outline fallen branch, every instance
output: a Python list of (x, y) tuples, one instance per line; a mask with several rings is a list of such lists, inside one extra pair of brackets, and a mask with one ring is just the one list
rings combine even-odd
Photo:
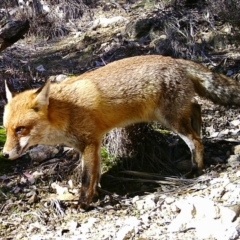
[(22, 21), (7, 20), (7, 21), (3, 23), (0, 27), (0, 52), (12, 45), (19, 40), (24, 38), (24, 35), (29, 31), (30, 25), (28, 20)]

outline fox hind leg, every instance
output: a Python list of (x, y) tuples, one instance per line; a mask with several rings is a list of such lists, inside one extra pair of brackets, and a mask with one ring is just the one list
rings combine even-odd
[(202, 173), (203, 165), (203, 146), (199, 135), (198, 134), (200, 128), (199, 127), (194, 129), (194, 126), (192, 126), (192, 119), (193, 118), (189, 117), (188, 118), (182, 119), (176, 130), (178, 134), (188, 146), (190, 150), (191, 153), (192, 169), (191, 173), (188, 175), (195, 175), (193, 176), (199, 175)]
[(201, 136), (201, 126), (202, 122), (201, 113), (201, 106), (197, 103), (192, 102), (191, 105), (191, 123), (192, 127), (194, 130), (198, 135), (199, 136)]

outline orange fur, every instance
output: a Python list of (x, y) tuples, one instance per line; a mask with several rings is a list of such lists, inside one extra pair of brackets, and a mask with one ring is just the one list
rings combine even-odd
[(87, 206), (91, 203), (100, 174), (100, 149), (101, 141), (105, 133), (116, 127), (122, 127), (133, 123), (157, 121), (178, 134), (184, 140), (191, 150), (193, 170), (201, 173), (203, 166), (203, 148), (200, 137), (201, 125), (201, 110), (199, 106), (191, 101), (196, 93), (217, 103), (226, 104), (239, 104), (239, 85), (233, 80), (222, 75), (215, 74), (201, 65), (190, 61), (159, 56), (143, 56), (130, 58), (114, 62), (94, 71), (86, 73), (68, 80), (59, 84), (52, 84), (48, 82), (38, 90), (29, 90), (19, 94), (12, 94), (6, 85), (8, 103), (5, 107), (4, 116), (4, 123), (7, 133), (7, 139), (3, 151), (4, 156), (10, 159), (15, 159), (30, 147), (36, 144), (44, 144), (53, 145), (61, 143), (71, 146), (82, 153), (83, 170), (82, 175), (82, 185), (80, 203)]

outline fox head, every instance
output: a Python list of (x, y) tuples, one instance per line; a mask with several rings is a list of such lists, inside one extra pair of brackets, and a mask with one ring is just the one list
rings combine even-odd
[(42, 134), (44, 134), (44, 129), (46, 126), (45, 121), (47, 121), (47, 114), (49, 102), (50, 82), (48, 82), (40, 88), (36, 90), (29, 90), (22, 93), (17, 94), (10, 91), (8, 86), (5, 81), (6, 95), (8, 102), (5, 107), (4, 111), (3, 120), (3, 124), (6, 130), (6, 142), (3, 149), (3, 156), (8, 159), (13, 160), (19, 157), (31, 146), (38, 144), (43, 137)]

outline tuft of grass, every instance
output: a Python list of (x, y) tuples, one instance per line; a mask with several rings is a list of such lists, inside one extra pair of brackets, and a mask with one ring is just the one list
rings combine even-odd
[(6, 140), (6, 136), (5, 131), (3, 127), (0, 127), (0, 147), (4, 147), (3, 146)]
[(12, 161), (9, 161), (5, 159), (2, 155), (2, 149), (4, 144), (6, 140), (6, 136), (5, 131), (2, 126), (1, 128), (0, 126), (0, 150), (1, 148), (0, 157), (0, 176), (9, 172), (10, 171), (11, 171), (13, 165)]
[(109, 153), (108, 149), (104, 146), (101, 149), (101, 155), (102, 165), (101, 163), (102, 172), (105, 172), (112, 168), (112, 167), (116, 165), (116, 160), (115, 162), (116, 157), (113, 155)]

